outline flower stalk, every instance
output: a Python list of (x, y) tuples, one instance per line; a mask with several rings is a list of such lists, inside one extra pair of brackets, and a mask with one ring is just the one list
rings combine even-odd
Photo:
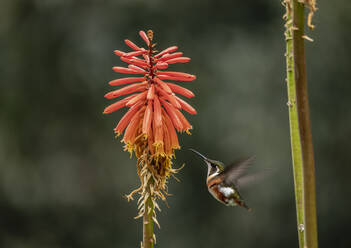
[(304, 27), (305, 19), (304, 15), (305, 5), (310, 9), (307, 22), (308, 26), (312, 29), (315, 27), (310, 23), (315, 9), (315, 0), (284, 0), (286, 11), (285, 17), (286, 21), (285, 25), (286, 29), (285, 35), (286, 39), (286, 55), (287, 71), (289, 118), (290, 126), (291, 144), (294, 175), (295, 190), (297, 219), (299, 238), (299, 244), (300, 248), (318, 248), (317, 233), (316, 207), (315, 186), (315, 176), (313, 146), (312, 139), (307, 90), (304, 39), (311, 40), (304, 33)]
[(299, 244), (299, 248), (304, 248), (304, 234), (302, 228), (304, 225), (303, 190), (303, 173), (302, 158), (300, 142), (300, 136), (298, 122), (297, 105), (295, 89), (294, 61), (293, 58), (293, 40), (292, 36), (293, 30), (292, 13), (291, 8), (289, 3), (285, 3), (286, 11), (285, 19), (286, 19), (285, 29), (286, 51), (286, 67), (287, 75), (288, 107), (289, 115), (290, 137), (292, 158), (294, 181), (295, 193), (295, 197), (297, 217), (297, 224)]

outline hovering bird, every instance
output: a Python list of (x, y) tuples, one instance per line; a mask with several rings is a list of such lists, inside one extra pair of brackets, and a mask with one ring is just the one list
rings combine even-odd
[(247, 181), (249, 176), (243, 176), (243, 174), (248, 167), (253, 161), (254, 157), (249, 158), (232, 164), (226, 167), (225, 168), (222, 162), (210, 159), (209, 159), (197, 151), (193, 149), (188, 149), (200, 156), (208, 166), (208, 171), (206, 183), (209, 191), (215, 199), (227, 206), (234, 206), (238, 205), (245, 208), (249, 211), (252, 209), (248, 207), (241, 196), (238, 190), (238, 185), (239, 187), (242, 181)]

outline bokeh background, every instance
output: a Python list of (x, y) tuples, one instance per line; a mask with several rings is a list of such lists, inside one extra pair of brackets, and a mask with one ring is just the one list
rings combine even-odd
[[(175, 44), (193, 61), (184, 65), (174, 65), (172, 69), (198, 75), (195, 82), (183, 83), (197, 95), (189, 101), (199, 110), (196, 116), (187, 116), (195, 128), (190, 136), (183, 134), (180, 139), (184, 149), (177, 152), (176, 167), (186, 162), (185, 168), (177, 175), (181, 182), (170, 179), (169, 190), (174, 196), (168, 198), (170, 209), (160, 202), (163, 211), (159, 214), (160, 230), (156, 229), (157, 247), (298, 247), (289, 135), (287, 100), (285, 77), (285, 52), (283, 20), (284, 9), (279, 1), (149, 0), (106, 0), (102, 1), (44, 0), (1, 0), (0, 8), (0, 247), (8, 248), (105, 247), (139, 247), (142, 234), (141, 220), (133, 220), (137, 213), (136, 202), (128, 203), (122, 196), (139, 185), (135, 167), (135, 159), (130, 159), (128, 153), (122, 151), (122, 144), (114, 138), (112, 130), (124, 111), (108, 115), (102, 115), (103, 108), (111, 103), (102, 96), (113, 88), (106, 83), (121, 76), (111, 70), (111, 66), (124, 64), (113, 53), (114, 49), (129, 50), (123, 41), (127, 38), (141, 45), (141, 40), (137, 34), (139, 30), (153, 29), (159, 50)], [(307, 33), (316, 41), (306, 44), (309, 91), (316, 164), (319, 240), (321, 247), (351, 247), (350, 222), (351, 194), (350, 179), (351, 97), (350, 75), (351, 63), (351, 2), (346, 0), (318, 2), (318, 11), (313, 19), (316, 29)], [(197, 157), (185, 148), (195, 148), (208, 156), (228, 163), (243, 156), (254, 154), (257, 158), (253, 170), (272, 170), (271, 176), (243, 190), (242, 194), (254, 211), (250, 213), (240, 208), (228, 208), (215, 201), (205, 187), (206, 168)]]

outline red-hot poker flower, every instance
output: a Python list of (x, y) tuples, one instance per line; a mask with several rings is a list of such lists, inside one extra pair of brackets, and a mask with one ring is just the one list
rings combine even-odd
[[(113, 80), (108, 83), (112, 86), (119, 86), (121, 87), (106, 94), (106, 99), (114, 99), (118, 97), (124, 97), (105, 108), (104, 113), (108, 114), (125, 107), (129, 108), (117, 125), (114, 130), (117, 136), (124, 134), (122, 141), (125, 145), (125, 149), (135, 154), (138, 159), (137, 164), (137, 171), (141, 184), (139, 188), (133, 191), (127, 196), (128, 200), (133, 199), (133, 195), (138, 191), (140, 195), (138, 202), (139, 213), (137, 217), (144, 217), (144, 230), (149, 230), (144, 236), (144, 242), (149, 243), (155, 241), (148, 225), (158, 224), (155, 209), (159, 209), (157, 199), (165, 200), (167, 195), (167, 178), (181, 170), (172, 168), (172, 161), (175, 149), (180, 149), (177, 132), (189, 132), (192, 127), (181, 111), (183, 110), (192, 115), (196, 114), (196, 110), (180, 96), (188, 98), (194, 97), (193, 92), (179, 85), (169, 81), (192, 81), (197, 78), (189, 73), (176, 72), (167, 70), (171, 64), (189, 62), (191, 58), (183, 57), (183, 52), (178, 52), (178, 46), (172, 46), (160, 52), (154, 51), (153, 36), (152, 31), (140, 31), (139, 35), (146, 44), (147, 48), (140, 47), (128, 39), (124, 43), (133, 50), (129, 52), (124, 52), (117, 50), (113, 51), (122, 61), (127, 63), (128, 67), (113, 67), (114, 72), (132, 74), (132, 76)], [(150, 247), (146, 245), (142, 247)]]
[(125, 131), (122, 141), (126, 144), (126, 148), (131, 152), (135, 151), (138, 158), (142, 153), (144, 148), (143, 144), (147, 144), (148, 152), (153, 156), (160, 156), (172, 157), (174, 153), (174, 149), (179, 149), (179, 145), (176, 130), (179, 132), (187, 131), (193, 128), (180, 111), (182, 109), (190, 114), (196, 114), (196, 110), (188, 103), (175, 94), (178, 94), (188, 98), (194, 97), (193, 92), (178, 85), (173, 83), (167, 82), (164, 80), (179, 81), (192, 81), (197, 78), (193, 75), (186, 73), (170, 71), (166, 70), (169, 65), (176, 63), (185, 63), (190, 61), (190, 58), (184, 57), (182, 52), (178, 52), (178, 46), (172, 46), (160, 52), (154, 51), (153, 36), (152, 31), (148, 31), (148, 35), (144, 31), (140, 31), (139, 35), (145, 41), (147, 48), (140, 47), (131, 41), (126, 39), (125, 42), (132, 50), (131, 52), (123, 52), (115, 49), (114, 53), (119, 56), (121, 60), (129, 64), (128, 67), (113, 67), (113, 71), (121, 73), (132, 74), (135, 76), (112, 80), (108, 83), (112, 86), (128, 85), (116, 90), (109, 92), (104, 96), (108, 99), (113, 99), (125, 95), (132, 94), (123, 99), (116, 102), (105, 108), (104, 113), (108, 114), (125, 107), (129, 107), (129, 109), (119, 122), (114, 130), (118, 137)]

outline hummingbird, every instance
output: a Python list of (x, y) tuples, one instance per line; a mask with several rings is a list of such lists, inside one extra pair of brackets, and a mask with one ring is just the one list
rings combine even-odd
[(252, 209), (248, 207), (239, 193), (238, 188), (240, 186), (241, 180), (247, 178), (248, 176), (244, 177), (242, 176), (244, 172), (253, 161), (254, 157), (242, 160), (225, 167), (223, 163), (219, 161), (213, 160), (206, 157), (197, 151), (193, 149), (188, 149), (200, 156), (208, 166), (208, 170), (206, 182), (209, 191), (214, 198), (227, 206), (240, 206), (246, 208), (249, 212)]

